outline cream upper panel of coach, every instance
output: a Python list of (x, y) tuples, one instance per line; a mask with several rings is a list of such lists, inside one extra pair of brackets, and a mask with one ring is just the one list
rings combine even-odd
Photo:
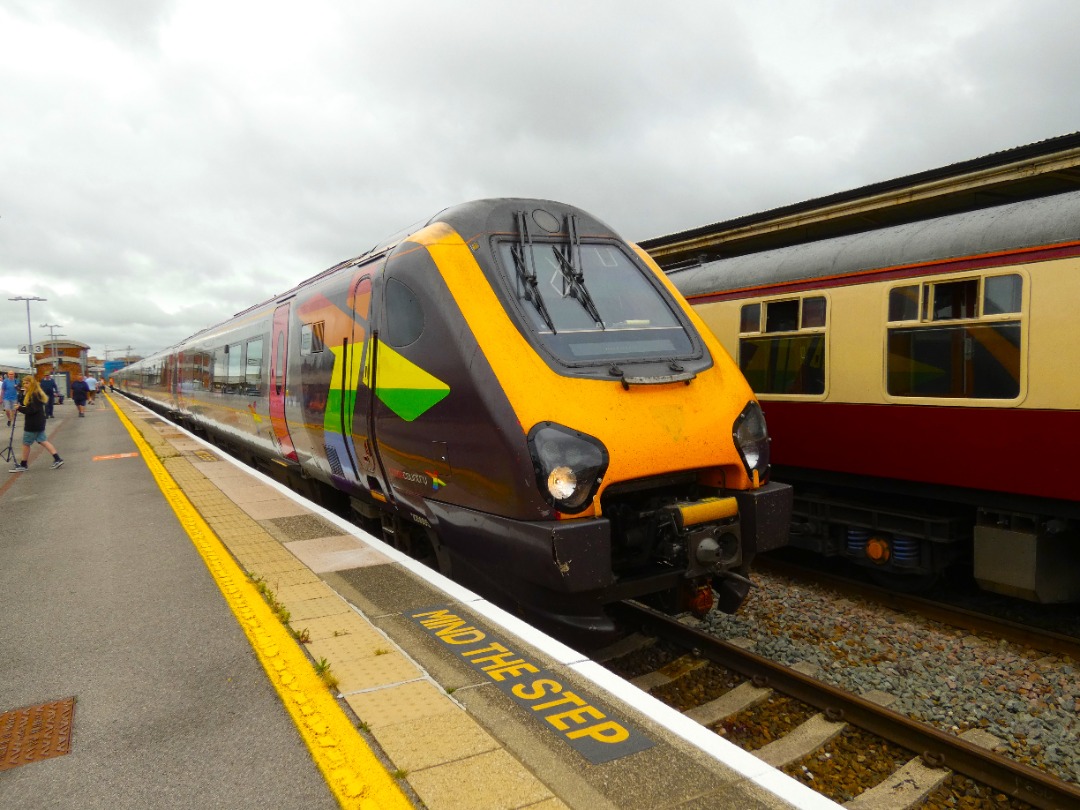
[(1024, 267), (1031, 279), (1028, 313), (1028, 395), (1022, 405), (1026, 408), (1039, 409), (1080, 410), (1080, 257), (1031, 264)]

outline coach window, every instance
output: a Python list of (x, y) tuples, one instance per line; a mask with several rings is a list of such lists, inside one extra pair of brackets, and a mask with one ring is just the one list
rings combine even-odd
[[(1022, 278), (1016, 274), (928, 282), (890, 290), (887, 371), (887, 391), (892, 396), (964, 399), (1015, 399), (1020, 393)], [(922, 301), (922, 307), (899, 304), (901, 297), (906, 301)]]
[(224, 346), (213, 351), (211, 355), (211, 377), (209, 389), (219, 393), (224, 392), (228, 375), (228, 360), (227, 347)]
[(249, 340), (246, 347), (245, 382), (246, 394), (251, 395), (261, 394), (263, 350), (263, 337)]
[(418, 339), (422, 333), (425, 325), (424, 313), (420, 303), (411, 289), (396, 279), (391, 278), (386, 281), (385, 293), (387, 321), (384, 333), (386, 343), (392, 347), (399, 348), (409, 345)]
[(802, 395), (822, 395), (825, 389), (825, 332), (827, 321), (827, 304), (824, 296), (807, 296), (800, 298), (786, 299), (746, 305), (742, 308), (740, 322), (739, 360), (741, 369), (755, 392), (759, 394)]
[(301, 355), (308, 355), (325, 351), (324, 334), (324, 322), (320, 321), (301, 325), (301, 344), (300, 351)]
[(762, 305), (759, 303), (745, 305), (741, 308), (740, 329), (740, 333), (751, 333), (760, 331), (761, 311)]
[(238, 391), (243, 378), (243, 344), (237, 343), (226, 345), (226, 350), (228, 375), (226, 381), (226, 390), (231, 393)]

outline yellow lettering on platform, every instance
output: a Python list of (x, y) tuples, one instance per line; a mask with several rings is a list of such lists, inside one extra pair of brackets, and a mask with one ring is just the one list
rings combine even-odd
[(568, 719), (573, 720), (575, 725), (581, 725), (585, 723), (584, 715), (588, 714), (593, 719), (605, 719), (606, 715), (594, 706), (589, 705), (585, 705), (580, 708), (567, 711), (546, 716), (545, 719), (559, 730), (566, 730), (570, 726), (564, 721)]
[(599, 742), (611, 744), (622, 742), (629, 738), (629, 731), (617, 722), (609, 721), (568, 733), (567, 737), (571, 739), (577, 739), (588, 736)]
[(525, 684), (519, 684), (512, 687), (511, 691), (518, 697), (524, 700), (534, 700), (546, 695), (545, 686), (550, 686), (552, 694), (561, 692), (563, 686), (557, 682), (549, 679), (539, 679), (531, 684), (536, 688), (532, 691), (529, 691)]

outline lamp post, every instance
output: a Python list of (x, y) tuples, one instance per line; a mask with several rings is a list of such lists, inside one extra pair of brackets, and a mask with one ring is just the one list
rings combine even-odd
[(47, 299), (35, 296), (31, 297), (21, 296), (9, 298), (8, 300), (13, 301), (25, 301), (27, 314), (28, 340), (28, 348), (30, 369), (32, 374), (36, 375), (36, 368), (34, 360), (33, 344), (32, 337), (30, 315), (30, 301), (38, 301), (45, 302)]
[(50, 332), (50, 342), (52, 347), (53, 357), (53, 368), (54, 374), (58, 369), (58, 356), (57, 351), (56, 338), (65, 335), (54, 333), (54, 328), (62, 328), (62, 325), (56, 324), (40, 324), (39, 326), (43, 328), (49, 328)]

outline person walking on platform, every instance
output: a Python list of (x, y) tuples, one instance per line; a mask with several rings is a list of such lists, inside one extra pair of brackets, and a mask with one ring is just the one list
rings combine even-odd
[(12, 468), (11, 473), (25, 472), (28, 468), (28, 460), (31, 448), (35, 442), (40, 443), (53, 457), (52, 469), (58, 468), (65, 463), (54, 446), (47, 440), (45, 430), (45, 404), (48, 398), (35, 377), (28, 374), (23, 380), (24, 391), (18, 411), (25, 415), (24, 424), (22, 460)]
[(77, 374), (75, 380), (71, 385), (70, 394), (77, 408), (79, 417), (84, 417), (84, 412), (88, 397), (88, 387), (86, 382), (81, 374)]
[(87, 388), (87, 405), (94, 405), (98, 384), (96, 379), (91, 373), (85, 377), (85, 381)]
[(46, 393), (48, 400), (45, 407), (46, 417), (48, 419), (54, 418), (54, 409), (55, 401), (58, 389), (56, 383), (52, 378), (51, 373), (47, 373), (44, 377), (40, 384), (41, 389)]
[(2, 391), (3, 406), (6, 414), (7, 426), (11, 426), (15, 418), (15, 414), (18, 396), (18, 385), (14, 371), (8, 371), (0, 384)]

